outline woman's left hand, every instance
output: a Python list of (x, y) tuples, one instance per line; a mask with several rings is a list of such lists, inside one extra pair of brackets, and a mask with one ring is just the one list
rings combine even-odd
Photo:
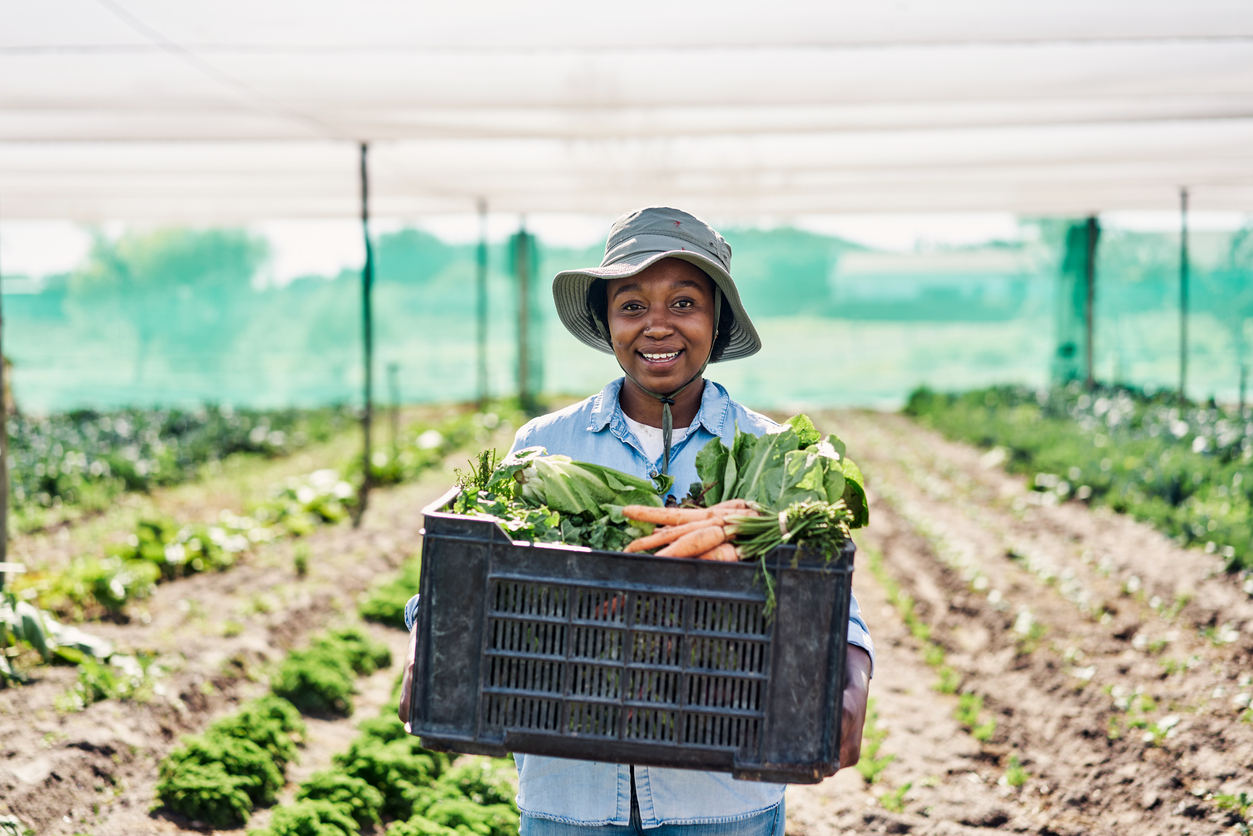
[(855, 765), (859, 761), (866, 714), (871, 666), (871, 656), (861, 647), (850, 644), (847, 649), (846, 676), (846, 686), (843, 697), (842, 726), (839, 768), (843, 768)]

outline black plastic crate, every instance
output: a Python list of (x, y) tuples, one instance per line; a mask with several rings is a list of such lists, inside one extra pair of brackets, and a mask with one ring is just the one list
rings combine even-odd
[(777, 609), (772, 620), (765, 617), (765, 595), (756, 564), (700, 561), (514, 541), (494, 522), (445, 512), (455, 489), (425, 510), (418, 641), (411, 704), (411, 728), (428, 748), (496, 756), (517, 752), (599, 761), (729, 772), (742, 779), (815, 784), (838, 769), (853, 543), (829, 563), (814, 555), (793, 546), (780, 547), (766, 559), (776, 582)]

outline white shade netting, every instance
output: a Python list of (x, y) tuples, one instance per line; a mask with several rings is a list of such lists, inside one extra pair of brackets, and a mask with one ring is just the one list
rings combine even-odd
[(601, 9), (578, 3), (249, 2), (161, 2), (157, 0), (0, 1), (0, 217), (196, 221), (349, 216), (359, 211), (358, 142), (371, 143), (372, 210), (396, 216), (472, 211), (480, 197), (500, 211), (618, 213), (624, 206), (671, 201), (711, 215), (956, 211), (1074, 214), (1123, 209), (1168, 209), (1188, 186), (1196, 209), (1253, 210), (1253, 5), (1246, 2), (1058, 2), (1028, 6), (980, 0), (938, 4), (775, 3), (638, 3)]

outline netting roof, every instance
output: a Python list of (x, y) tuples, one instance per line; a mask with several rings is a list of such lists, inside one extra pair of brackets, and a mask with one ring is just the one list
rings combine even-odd
[(359, 210), (357, 141), (369, 141), (375, 213), (398, 216), (471, 211), (480, 197), (501, 211), (616, 213), (643, 203), (674, 202), (709, 215), (962, 210), (1064, 213), (1174, 207), (1179, 187), (1189, 186), (1196, 209), (1253, 210), (1253, 4), (1245, 0), (1059, 0), (1032, 4), (985, 0), (948, 0), (942, 3), (746, 2), (525, 3), (479, 0), (437, 4), (388, 0), (0, 0), (0, 217), (214, 221), (270, 217), (351, 216)]

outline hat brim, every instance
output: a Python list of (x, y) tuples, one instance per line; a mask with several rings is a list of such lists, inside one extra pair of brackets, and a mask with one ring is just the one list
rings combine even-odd
[[(599, 267), (566, 271), (557, 274), (553, 281), (554, 302), (561, 320), (568, 331), (583, 343), (603, 353), (613, 354), (612, 347), (604, 340), (591, 317), (587, 302), (589, 289), (594, 281), (618, 279), (636, 275), (663, 258), (677, 258), (693, 264), (703, 270), (722, 291), (724, 305), (728, 305), (733, 315), (727, 345), (717, 361), (740, 359), (757, 353), (761, 347), (761, 341), (743, 305), (733, 279), (720, 264), (700, 254), (686, 250), (666, 249), (634, 254), (634, 258)], [(666, 245), (672, 244), (674, 239), (664, 238)]]

